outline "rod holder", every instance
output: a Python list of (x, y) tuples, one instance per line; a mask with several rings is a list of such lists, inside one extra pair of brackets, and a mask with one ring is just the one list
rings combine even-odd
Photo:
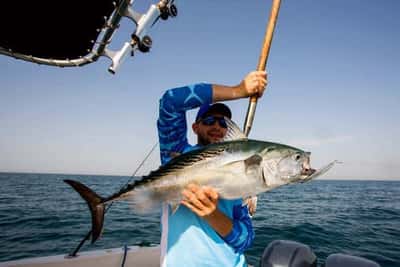
[(112, 63), (108, 70), (110, 73), (115, 74), (116, 72), (119, 68), (122, 63), (125, 59), (127, 55), (131, 53), (133, 48), (132, 47), (130, 43), (126, 42), (125, 42), (122, 48), (118, 51), (117, 52), (108, 50), (106, 48), (105, 52), (105, 56), (109, 57), (112, 61)]

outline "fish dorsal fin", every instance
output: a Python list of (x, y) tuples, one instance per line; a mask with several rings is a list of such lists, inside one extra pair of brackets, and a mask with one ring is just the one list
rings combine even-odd
[(227, 141), (240, 140), (247, 139), (247, 137), (242, 131), (233, 121), (226, 117), (225, 116), (225, 120), (227, 124), (227, 132), (224, 138), (223, 137), (223, 141)]

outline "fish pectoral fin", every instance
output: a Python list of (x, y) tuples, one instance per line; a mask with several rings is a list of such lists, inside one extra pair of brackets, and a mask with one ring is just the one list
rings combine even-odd
[(245, 172), (247, 176), (256, 177), (262, 177), (259, 175), (262, 175), (262, 170), (261, 166), (262, 158), (260, 155), (256, 154), (244, 160), (245, 170)]
[(259, 167), (262, 160), (262, 157), (260, 155), (256, 154), (255, 154), (250, 157), (244, 160), (245, 165), (246, 169), (246, 170), (251, 167), (255, 167), (253, 166)]

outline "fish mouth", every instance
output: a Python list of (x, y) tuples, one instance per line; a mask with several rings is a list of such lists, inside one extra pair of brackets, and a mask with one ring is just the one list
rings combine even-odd
[(316, 172), (316, 169), (308, 168), (303, 168), (301, 172), (302, 177), (303, 176), (307, 176), (306, 177), (310, 176)]
[(304, 175), (302, 179), (301, 180), (302, 183), (306, 182), (324, 174), (329, 170), (336, 164), (340, 162), (336, 160), (332, 162), (317, 170), (313, 169), (303, 169), (301, 175)]

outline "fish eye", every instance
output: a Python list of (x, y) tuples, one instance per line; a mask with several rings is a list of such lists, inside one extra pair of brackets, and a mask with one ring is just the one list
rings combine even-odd
[(295, 154), (294, 156), (294, 160), (297, 161), (299, 161), (301, 159), (301, 155), (299, 154)]

